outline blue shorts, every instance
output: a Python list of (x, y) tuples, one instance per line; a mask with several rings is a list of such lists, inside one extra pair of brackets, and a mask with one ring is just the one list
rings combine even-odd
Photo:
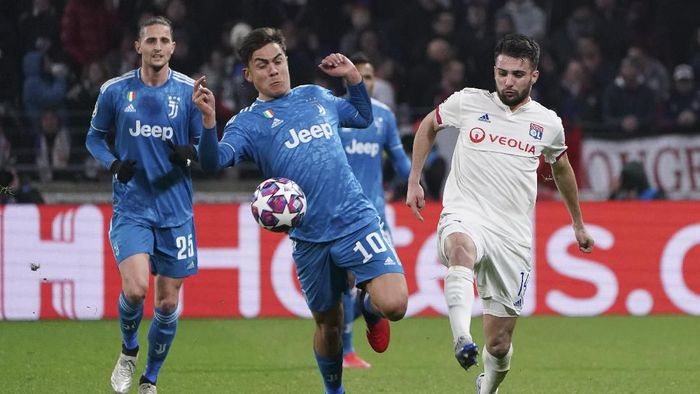
[(132, 219), (114, 214), (111, 221), (109, 235), (115, 258), (118, 264), (130, 256), (140, 253), (146, 253), (150, 255), (150, 267), (151, 273), (173, 278), (183, 278), (198, 273), (196, 238), (193, 218), (181, 225), (176, 227), (158, 228), (139, 223)]
[(295, 240), (293, 244), (293, 256), (296, 265), (298, 278), (307, 303), (311, 311), (318, 312), (326, 311), (337, 304), (342, 293), (348, 288), (347, 271), (351, 271), (359, 285), (385, 273), (404, 273), (403, 269), (394, 249), (384, 237), (379, 219), (354, 232), (339, 239), (328, 242), (318, 243)]

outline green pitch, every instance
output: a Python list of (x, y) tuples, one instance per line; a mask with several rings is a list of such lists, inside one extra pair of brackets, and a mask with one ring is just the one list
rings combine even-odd
[[(659, 317), (600, 317), (592, 318), (528, 317), (520, 320), (516, 329), (512, 369), (499, 392), (504, 393), (683, 393), (700, 392), (700, 317), (663, 316)], [(182, 320), (173, 348), (159, 376), (159, 392), (164, 393), (323, 393), (322, 384), (316, 368), (311, 348), (312, 321), (297, 319), (262, 319), (258, 320)], [(109, 377), (119, 351), (119, 333), (116, 321), (75, 322), (50, 321), (46, 322), (0, 322), (0, 393), (110, 393)], [(368, 370), (346, 370), (343, 377), (348, 393), (473, 393), (474, 379), (481, 367), (465, 372), (459, 367), (452, 354), (451, 336), (446, 318), (411, 318), (392, 325), (392, 342), (388, 351), (381, 355), (371, 352), (364, 338), (362, 321), (356, 323), (355, 348), (373, 367)], [(472, 326), (476, 341), (482, 345), (481, 320), (475, 319)], [(149, 322), (142, 323), (141, 342), (144, 346)], [(143, 371), (145, 350), (139, 359), (139, 372)]]

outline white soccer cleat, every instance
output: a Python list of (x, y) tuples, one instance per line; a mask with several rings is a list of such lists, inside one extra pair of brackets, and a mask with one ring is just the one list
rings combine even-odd
[(148, 383), (143, 383), (139, 385), (138, 394), (157, 394), (157, 390), (156, 385), (155, 385)]
[(475, 382), (476, 394), (480, 394), (482, 382), (485, 377), (485, 375), (484, 373), (480, 373), (477, 377)]
[[(477, 376), (475, 384), (476, 390), (476, 394), (480, 394), (481, 392), (481, 387), (483, 382), (485, 378), (485, 373), (481, 373)], [(496, 389), (495, 393), (498, 393), (498, 389)]]
[(113, 371), (111, 377), (111, 384), (115, 393), (123, 394), (128, 393), (131, 386), (133, 376), (136, 370), (136, 366), (137, 356), (128, 356), (122, 353), (121, 352), (119, 358)]

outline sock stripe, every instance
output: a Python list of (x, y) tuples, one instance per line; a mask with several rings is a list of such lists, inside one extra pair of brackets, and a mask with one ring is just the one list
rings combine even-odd
[(155, 308), (154, 313), (154, 319), (155, 319), (161, 324), (171, 324), (178, 320), (179, 314), (177, 309), (174, 311), (168, 314), (166, 314), (162, 312)]
[(131, 304), (129, 303), (124, 295), (123, 291), (119, 297), (119, 304), (122, 309), (126, 312), (130, 314), (132, 314), (138, 312), (140, 308), (141, 304), (135, 304), (137, 305)]

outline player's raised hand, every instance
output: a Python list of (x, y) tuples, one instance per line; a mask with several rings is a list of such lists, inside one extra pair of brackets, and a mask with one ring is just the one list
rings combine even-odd
[(332, 53), (324, 58), (319, 65), (319, 68), (329, 75), (336, 77), (344, 77), (350, 85), (356, 85), (362, 81), (362, 76), (351, 61), (347, 57), (340, 53)]
[(206, 76), (203, 76), (196, 80), (193, 89), (192, 99), (195, 104), (202, 114), (202, 118), (204, 127), (209, 129), (214, 127), (216, 125), (215, 112), (215, 98), (213, 92), (205, 86), (206, 80)]
[(425, 204), (424, 191), (421, 185), (417, 183), (413, 183), (409, 182), (407, 190), (406, 205), (410, 207), (415, 217), (422, 222), (424, 220), (420, 212), (424, 208)]
[(595, 243), (593, 238), (589, 235), (585, 228), (586, 227), (583, 227), (575, 229), (575, 235), (580, 252), (581, 251), (585, 253), (591, 253), (592, 250)]

